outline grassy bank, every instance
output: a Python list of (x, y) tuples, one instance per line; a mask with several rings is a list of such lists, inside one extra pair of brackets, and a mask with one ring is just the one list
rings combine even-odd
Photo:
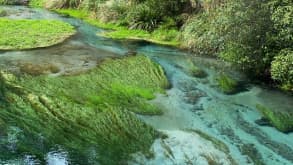
[(168, 29), (168, 30), (161, 28), (159, 28), (151, 32), (149, 32), (145, 30), (134, 29), (130, 29), (125, 26), (119, 24), (119, 22), (117, 23), (113, 23), (109, 22), (109, 23), (102, 22), (95, 18), (93, 18), (89, 12), (84, 10), (70, 9), (56, 9), (54, 11), (60, 14), (77, 18), (81, 19), (88, 23), (97, 27), (109, 30), (102, 33), (96, 34), (105, 37), (116, 39), (132, 39), (143, 40), (159, 44), (173, 46), (179, 46), (180, 44), (178, 37), (179, 33), (180, 32), (174, 29)]

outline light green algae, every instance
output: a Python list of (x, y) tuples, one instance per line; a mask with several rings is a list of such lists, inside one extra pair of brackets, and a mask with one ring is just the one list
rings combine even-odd
[(258, 104), (259, 105), (256, 105), (257, 110), (259, 110), (262, 114), (264, 118), (270, 121), (270, 125), (271, 124), (280, 131), (285, 132), (292, 132), (293, 130), (293, 119), (292, 117), (293, 115), (291, 111), (285, 112), (273, 110), (266, 107), (262, 105)]
[(46, 47), (61, 43), (71, 36), (76, 33), (74, 27), (67, 23), (61, 21), (51, 20), (16, 20), (1, 18), (0, 21), (0, 50), (17, 50), (26, 49), (39, 48)]

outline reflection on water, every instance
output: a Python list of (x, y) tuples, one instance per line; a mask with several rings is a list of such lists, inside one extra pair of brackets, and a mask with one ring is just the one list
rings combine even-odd
[(13, 51), (5, 52), (0, 54), (1, 61), (0, 62), (0, 69), (4, 69), (10, 71), (14, 73), (21, 73), (38, 74), (47, 73), (55, 75), (63, 75), (74, 74), (86, 71), (93, 68), (104, 58), (117, 56), (118, 55), (104, 50), (100, 50), (78, 41), (69, 41), (65, 43), (45, 49), (39, 49), (27, 51)]

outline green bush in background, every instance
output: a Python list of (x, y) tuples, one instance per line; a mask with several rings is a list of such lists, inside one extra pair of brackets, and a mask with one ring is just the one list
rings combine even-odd
[[(247, 73), (253, 79), (267, 80), (269, 78), (276, 80), (276, 84), (282, 81), (271, 76), (272, 61), (275, 59), (275, 56), (279, 56), (281, 51), (286, 49), (293, 50), (293, 2), (290, 0), (266, 0), (262, 1), (246, 0), (166, 0), (164, 1), (156, 0), (67, 0), (59, 1), (49, 0), (45, 2), (42, 0), (32, 0), (31, 3), (34, 6), (42, 5), (50, 8), (59, 9), (63, 9), (74, 8), (86, 13), (90, 17), (94, 20), (100, 20), (95, 25), (101, 25), (100, 21), (104, 23), (109, 23), (114, 24), (116, 32), (110, 32), (104, 36), (115, 38), (141, 38), (151, 41), (157, 41), (171, 45), (178, 45), (179, 42), (182, 47), (191, 49), (195, 54), (208, 55), (212, 55), (230, 62), (240, 69)], [(133, 34), (127, 29), (144, 30), (139, 32), (139, 35)], [(9, 1), (0, 0), (0, 3), (6, 3)], [(291, 82), (287, 82), (288, 86), (292, 86)]]

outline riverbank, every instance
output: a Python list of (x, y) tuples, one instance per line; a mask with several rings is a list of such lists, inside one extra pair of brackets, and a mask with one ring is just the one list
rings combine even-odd
[[(281, 5), (273, 0), (270, 2), (251, 2), (247, 3), (243, 0), (238, 2), (214, 1), (202, 0), (204, 1), (172, 1), (168, 2), (155, 0), (137, 1), (117, 1), (113, 0), (99, 1), (91, 0), (87, 1), (67, 0), (69, 1), (41, 0), (30, 0), (29, 5), (33, 7), (40, 7), (50, 9), (69, 16), (82, 19), (97, 27), (107, 29), (109, 29), (96, 35), (118, 40), (128, 39), (143, 40), (159, 44), (188, 48), (197, 55), (205, 55), (214, 56), (229, 62), (239, 69), (246, 73), (252, 79), (264, 82), (270, 81), (274, 83), (275, 87), (292, 93), (293, 89), (292, 73), (290, 71), (293, 59), (292, 36), (292, 32), (289, 28), (293, 23), (288, 17), (292, 10), (292, 2), (285, 2)], [(0, 4), (12, 4), (5, 1), (0, 1)], [(242, 15), (240, 19), (235, 19), (235, 15)]]
[(170, 46), (180, 47), (181, 44), (178, 37), (180, 32), (178, 30), (172, 29), (167, 30), (165, 29), (161, 29), (159, 28), (151, 32), (145, 31), (146, 30), (131, 29), (118, 23), (111, 22), (107, 23), (101, 21), (97, 19), (96, 19), (94, 15), (88, 11), (81, 10), (75, 9), (54, 9), (53, 11), (58, 13), (64, 16), (68, 16), (84, 20), (86, 22), (99, 28), (102, 28), (107, 30), (102, 33), (98, 33), (97, 35), (104, 37), (121, 40), (119, 39), (129, 39), (142, 40), (158, 44)]

